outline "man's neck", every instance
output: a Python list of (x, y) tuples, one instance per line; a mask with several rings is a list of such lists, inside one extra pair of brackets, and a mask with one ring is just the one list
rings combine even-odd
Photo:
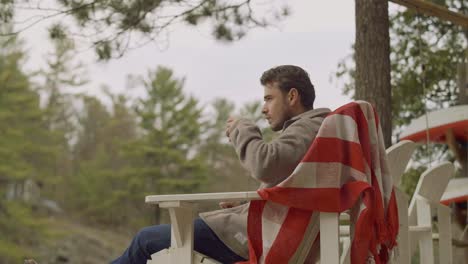
[(312, 110), (314, 108), (306, 108), (303, 106), (299, 106), (299, 107), (292, 109), (291, 114), (292, 112), (292, 117), (294, 117), (299, 115), (305, 112)]

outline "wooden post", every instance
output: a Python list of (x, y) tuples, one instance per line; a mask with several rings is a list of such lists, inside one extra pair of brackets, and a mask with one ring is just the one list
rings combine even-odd
[(409, 237), (409, 230), (408, 207), (408, 196), (402, 191), (398, 188), (394, 188), (398, 207), (399, 223), (399, 231), (397, 243), (398, 243), (398, 249), (399, 253), (396, 257), (399, 259), (396, 259), (395, 263), (406, 264), (411, 264), (411, 253)]
[(319, 216), (320, 230), (320, 253), (321, 263), (332, 263), (339, 264), (339, 222), (338, 213), (331, 213), (321, 212)]
[(468, 104), (468, 68), (466, 64), (466, 60), (458, 65), (458, 82), (457, 82), (459, 90), (458, 101), (458, 105)]
[(194, 204), (177, 201), (175, 202), (164, 202), (160, 203), (160, 208), (166, 208), (169, 210), (171, 221), (171, 247), (169, 250), (174, 252), (170, 256), (170, 264), (186, 263), (191, 264), (193, 263), (193, 241), (194, 231), (193, 227), (194, 211)]
[(418, 234), (420, 237), (419, 241), (420, 259), (420, 263), (430, 264), (434, 264), (434, 258), (432, 234), (431, 224), (432, 226), (431, 217), (432, 219), (430, 205), (425, 199), (421, 197), (417, 197), (416, 201), (417, 217), (417, 224), (428, 229), (423, 231)]
[(437, 210), (438, 210), (439, 238), (439, 263), (444, 263), (451, 264), (453, 263), (452, 252), (452, 232), (451, 225), (450, 208), (444, 205), (439, 204)]
[(340, 240), (342, 243), (342, 253), (340, 257), (340, 264), (350, 264), (350, 251), (351, 241), (350, 237), (342, 237), (344, 238), (340, 238)]

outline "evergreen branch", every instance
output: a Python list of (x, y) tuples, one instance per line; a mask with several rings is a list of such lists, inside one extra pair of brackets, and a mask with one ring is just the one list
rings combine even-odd
[(95, 1), (81, 5), (81, 6), (76, 7), (65, 10), (61, 10), (58, 12), (49, 15), (43, 16), (35, 21), (19, 30), (7, 33), (0, 33), (0, 36), (10, 36), (17, 35), (22, 32), (38, 24), (39, 23), (52, 18), (57, 17), (61, 15), (65, 15), (65, 16), (73, 14), (73, 13), (82, 9), (85, 9), (96, 4), (97, 3), (104, 0), (95, 0)]

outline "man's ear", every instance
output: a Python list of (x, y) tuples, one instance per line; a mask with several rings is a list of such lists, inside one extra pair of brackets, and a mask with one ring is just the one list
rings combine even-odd
[(288, 93), (288, 100), (291, 106), (297, 103), (299, 99), (299, 93), (297, 89), (295, 88), (291, 88), (289, 92)]

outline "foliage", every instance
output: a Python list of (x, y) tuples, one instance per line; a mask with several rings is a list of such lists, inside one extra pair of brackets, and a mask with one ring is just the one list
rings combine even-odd
[[(457, 78), (457, 64), (467, 62), (466, 51), (468, 47), (468, 32), (459, 26), (443, 21), (438, 18), (425, 16), (408, 9), (400, 10), (390, 15), (391, 67), (392, 101), (393, 133), (396, 139), (407, 124), (412, 120), (432, 110), (439, 109), (456, 104), (458, 95)], [(418, 164), (403, 176), (402, 187), (410, 194), (414, 189), (420, 174), (427, 166), (429, 161), (446, 156), (446, 149), (439, 146), (431, 146), (430, 152), (422, 147), (417, 150), (415, 160), (426, 161)], [(353, 54), (340, 61), (335, 77), (346, 80), (344, 92), (352, 95), (355, 89), (355, 69)], [(437, 0), (432, 2), (460, 13), (466, 13), (468, 9), (466, 1), (454, 0)]]
[[(50, 29), (50, 35), (54, 38), (61, 38), (69, 34), (80, 39), (90, 40), (99, 58), (104, 60), (121, 56), (129, 49), (143, 45), (151, 41), (156, 41), (174, 25), (181, 23), (192, 26), (198, 26), (204, 22), (208, 23), (215, 38), (222, 41), (232, 41), (240, 39), (253, 27), (266, 27), (276, 21), (280, 20), (289, 14), (289, 9), (284, 6), (269, 5), (266, 9), (260, 1), (242, 0), (198, 0), (194, 1), (180, 0), (175, 1), (165, 0), (148, 1), (140, 0), (123, 1), (115, 0), (57, 0), (53, 7), (44, 7), (43, 0), (26, 1), (22, 0), (3, 0), (5, 6), (12, 7), (0, 13), (0, 19), (7, 21), (12, 20), (11, 9), (32, 9), (44, 14), (40, 18), (30, 17), (24, 27), (16, 29), (20, 32), (45, 19), (60, 18), (71, 16), (79, 29), (78, 32), (68, 32), (66, 24), (61, 20), (59, 24), (54, 24)], [(260, 16), (254, 11), (262, 8), (270, 12), (264, 16)]]
[[(393, 111), (395, 118), (393, 123), (397, 126), (406, 124), (411, 120), (423, 114), (426, 110), (423, 102), (427, 101), (426, 107), (430, 109), (438, 109), (456, 104), (458, 94), (457, 79), (457, 65), (466, 60), (465, 50), (468, 46), (468, 32), (464, 32), (462, 28), (434, 17), (418, 16), (413, 12), (407, 10), (395, 14), (392, 18), (391, 34), (392, 38), (392, 81), (394, 102)], [(461, 13), (466, 13), (468, 6), (464, 6), (463, 1), (453, 0), (440, 1), (434, 2)]]
[[(33, 178), (40, 181), (46, 179), (50, 172), (49, 166), (52, 162), (57, 153), (54, 144), (54, 135), (50, 134), (46, 125), (44, 113), (40, 107), (40, 98), (38, 93), (32, 89), (30, 83), (26, 74), (22, 72), (20, 64), (23, 55), (21, 51), (13, 49), (5, 54), (0, 54), (0, 121), (1, 125), (0, 148), (0, 157), (3, 162), (0, 166), (0, 179), (8, 181), (11, 180), (22, 180), (26, 178)], [(8, 50), (15, 42), (6, 44)]]
[(131, 153), (133, 157), (134, 166), (141, 169), (139, 175), (147, 179), (146, 190), (158, 193), (169, 192), (176, 190), (187, 192), (194, 192), (200, 189), (206, 176), (204, 163), (197, 157), (197, 152), (201, 139), (201, 133), (203, 129), (201, 125), (202, 109), (198, 105), (198, 100), (191, 96), (187, 96), (182, 92), (184, 80), (175, 78), (171, 69), (159, 67), (156, 71), (149, 71), (147, 78), (139, 78), (146, 91), (147, 97), (139, 100), (135, 108), (137, 116), (140, 120), (140, 126), (143, 137), (132, 146)]
[(27, 247), (39, 240), (41, 225), (39, 219), (32, 217), (31, 206), (18, 201), (6, 200), (7, 193), (12, 193), (13, 198), (23, 195), (10, 187), (22, 183), (27, 179), (33, 179), (38, 182), (42, 181), (48, 177), (50, 171), (49, 166), (56, 153), (54, 146), (49, 145), (53, 140), (53, 136), (48, 133), (44, 120), (44, 113), (40, 108), (39, 94), (31, 88), (30, 81), (21, 68), (23, 53), (18, 48), (18, 43), (14, 38), (0, 44), (2, 51), (0, 55), (0, 181), (0, 232), (2, 236), (0, 240), (0, 262), (17, 262), (28, 253)]
[[(401, 127), (407, 124), (412, 120), (432, 110), (443, 108), (457, 104), (458, 95), (457, 78), (457, 65), (463, 62), (467, 63), (466, 51), (468, 47), (468, 32), (463, 30), (460, 26), (455, 26), (438, 18), (419, 15), (408, 10), (398, 12), (392, 16), (390, 32), (392, 41), (391, 46), (392, 71), (393, 123), (394, 127)], [(427, 150), (425, 145), (417, 150), (415, 160), (426, 161), (446, 159), (446, 147), (432, 145)], [(402, 185), (406, 192), (412, 194), (421, 173), (427, 168), (427, 164), (415, 164), (416, 166), (404, 175)], [(466, 13), (468, 7), (464, 1), (454, 0), (432, 1), (459, 13)], [(401, 129), (397, 129), (397, 136)]]
[[(149, 194), (244, 190), (256, 189), (258, 185), (241, 165), (225, 134), (224, 128), (226, 120), (232, 113), (260, 122), (261, 102), (250, 102), (237, 111), (232, 103), (225, 99), (215, 100), (210, 113), (204, 111), (197, 99), (184, 93), (184, 78), (176, 78), (172, 70), (162, 67), (149, 71), (147, 76), (133, 78), (139, 88), (143, 88), (145, 92), (138, 100), (130, 100), (126, 96), (106, 93), (111, 104), (105, 104), (96, 97), (70, 92), (72, 88), (83, 84), (77, 76), (81, 71), (70, 56), (73, 50), (73, 44), (63, 39), (57, 40), (55, 53), (48, 57), (48, 66), (38, 73), (40, 82), (33, 83), (21, 69), (23, 53), (15, 49), (15, 41), (8, 41), (1, 53), (0, 71), (0, 180), (3, 186), (31, 179), (41, 185), (41, 195), (35, 204), (29, 204), (15, 196), (13, 201), (5, 201), (7, 189), (0, 188), (0, 230), (5, 236), (0, 239), (0, 262), (14, 263), (35, 253), (41, 235), (48, 232), (40, 220), (44, 214), (50, 214), (41, 202), (46, 199), (55, 201), (65, 211), (64, 215), (82, 223), (127, 231), (136, 229), (162, 219), (159, 211), (152, 215), (144, 203), (144, 196)], [(266, 134), (272, 134), (263, 128)]]
[(45, 58), (47, 63), (45, 67), (38, 72), (37, 76), (41, 80), (36, 83), (37, 89), (41, 95), (42, 107), (44, 113), (46, 126), (48, 129), (49, 134), (53, 136), (54, 141), (51, 145), (55, 146), (58, 154), (54, 157), (53, 164), (51, 164), (52, 170), (43, 190), (46, 195), (53, 199), (63, 200), (67, 192), (68, 181), (71, 177), (72, 173), (72, 150), (70, 144), (76, 137), (76, 127), (77, 120), (74, 105), (76, 101), (71, 90), (86, 83), (84, 68), (80, 63), (75, 63), (74, 57), (75, 47), (73, 41), (64, 37), (64, 38), (53, 40), (54, 47), (54, 51)]
[(234, 104), (226, 99), (218, 98), (211, 105), (213, 112), (209, 114), (207, 122), (207, 128), (204, 134), (206, 138), (204, 139), (200, 148), (200, 154), (208, 164), (209, 186), (209, 191), (215, 192), (228, 191), (243, 191), (256, 188), (256, 185), (252, 186), (251, 178), (246, 171), (241, 165), (233, 148), (230, 144), (225, 134), (225, 130), (226, 120), (230, 117), (235, 115), (235, 109)]
[[(89, 223), (97, 223), (116, 226), (131, 222), (132, 218), (131, 212), (135, 204), (141, 204), (142, 198), (137, 202), (134, 196), (140, 193), (132, 184), (134, 180), (125, 178), (124, 171), (130, 167), (123, 151), (124, 147), (136, 138), (136, 125), (135, 116), (128, 110), (126, 97), (121, 96), (112, 98), (112, 109), (111, 113), (99, 100), (93, 97), (83, 97), (83, 110), (79, 117), (79, 129), (77, 140), (73, 147), (73, 177), (68, 181), (68, 207), (73, 210), (78, 210), (81, 216)], [(139, 183), (138, 188), (144, 188)]]
[(426, 167), (419, 167), (415, 168), (411, 168), (409, 169), (403, 174), (402, 179), (401, 186), (403, 187), (403, 191), (409, 196), (407, 197), (412, 197), (415, 190), (418, 182), (421, 175), (426, 169)]
[[(457, 64), (465, 60), (465, 51), (467, 47), (468, 35), (460, 26), (455, 26), (448, 22), (441, 21), (440, 19), (416, 14), (413, 10), (405, 10), (390, 14), (391, 63), (393, 127), (398, 127), (408, 124), (410, 120), (423, 114), (427, 108), (432, 109), (455, 104), (458, 88), (456, 84)], [(352, 95), (355, 88), (354, 80), (355, 72), (353, 56), (349, 56), (340, 62), (336, 74), (336, 78), (342, 78), (346, 81), (344, 91)], [(468, 8), (462, 1), (458, 0), (432, 1), (463, 14)]]
[(76, 143), (73, 147), (74, 153), (74, 173), (69, 194), (70, 208), (79, 209), (81, 216), (91, 223), (97, 223), (115, 226), (125, 226), (140, 227), (148, 223), (149, 218), (145, 217), (144, 196), (151, 193), (183, 193), (198, 192), (206, 187), (207, 165), (198, 153), (203, 125), (201, 121), (202, 111), (196, 99), (183, 93), (183, 81), (174, 77), (170, 69), (161, 67), (154, 71), (150, 71), (147, 77), (134, 77), (147, 93), (135, 103), (134, 107), (130, 108), (131, 102), (123, 96), (109, 95), (113, 101), (112, 109), (108, 110), (100, 101), (92, 97), (83, 97), (83, 109), (79, 117), (79, 131)]
[(44, 221), (40, 218), (34, 216), (29, 206), (23, 203), (15, 202), (7, 202), (0, 204), (0, 230), (2, 234), (0, 238), (0, 263), (17, 263), (22, 262), (25, 257), (31, 256), (33, 252), (32, 248), (39, 243), (41, 236), (43, 239), (46, 234), (44, 228)]

